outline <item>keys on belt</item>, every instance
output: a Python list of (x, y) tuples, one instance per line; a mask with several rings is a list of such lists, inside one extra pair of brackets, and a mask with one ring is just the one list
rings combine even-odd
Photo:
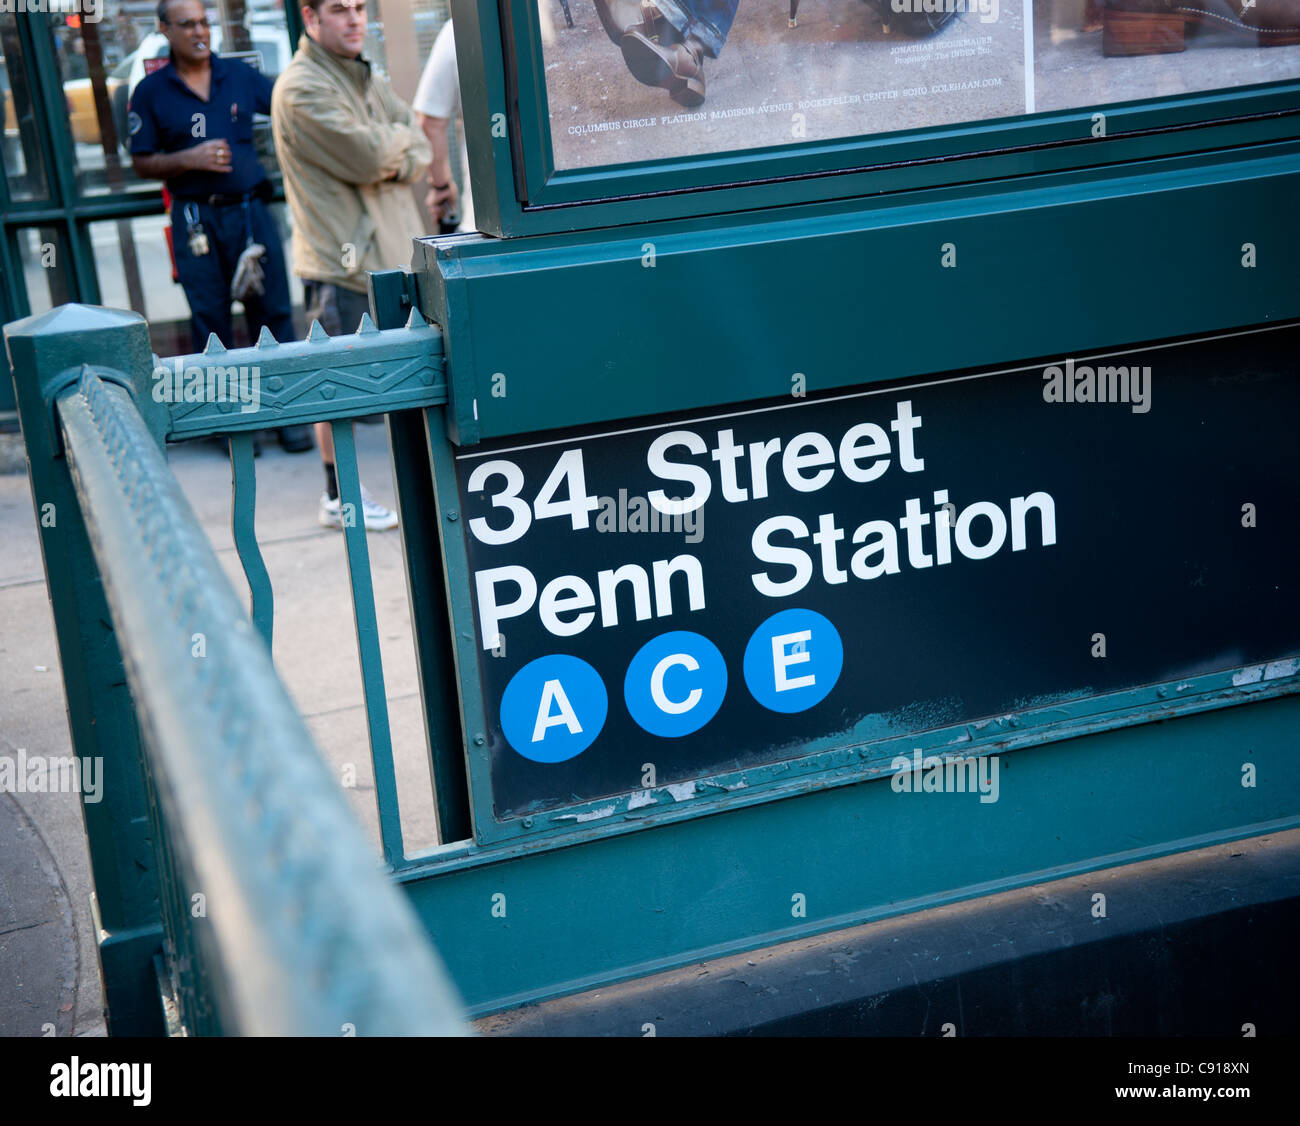
[(187, 229), (187, 243), (190, 254), (194, 257), (202, 257), (210, 252), (210, 241), (199, 219), (197, 205), (191, 201), (183, 204), (183, 214)]

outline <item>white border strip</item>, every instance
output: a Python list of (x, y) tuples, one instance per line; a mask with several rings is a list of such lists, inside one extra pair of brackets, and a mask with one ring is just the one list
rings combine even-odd
[(1023, 15), (1024, 55), (1025, 114), (1032, 114), (1036, 111), (1035, 65), (1034, 42), (1034, 17), (1033, 0), (1024, 0)]

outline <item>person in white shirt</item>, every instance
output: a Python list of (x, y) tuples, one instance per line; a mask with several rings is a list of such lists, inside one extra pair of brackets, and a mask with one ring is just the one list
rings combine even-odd
[(459, 214), (458, 231), (474, 231), (475, 227), (463, 123), (458, 124), (459, 146), (458, 159), (464, 191), (459, 190), (452, 168), (449, 140), (449, 126), (452, 120), (461, 118), (461, 99), (453, 27), (450, 19), (440, 30), (419, 82), (412, 104), (419, 123), (429, 141), (432, 151), (429, 174), (430, 192), (425, 201), (432, 217), (441, 223), (449, 223)]

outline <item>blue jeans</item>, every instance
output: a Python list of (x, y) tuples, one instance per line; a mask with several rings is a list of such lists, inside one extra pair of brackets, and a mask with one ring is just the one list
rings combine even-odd
[(280, 343), (295, 339), (287, 275), (280, 237), (268, 205), (259, 199), (250, 200), (246, 207), (239, 204), (216, 206), (193, 203), (209, 242), (209, 253), (195, 258), (190, 252), (184, 210), (187, 202), (175, 198), (172, 209), (173, 240), (177, 271), (190, 307), (194, 351), (202, 351), (210, 333), (215, 333), (225, 346), (233, 347), (230, 287), (238, 258), (245, 248), (249, 235), (267, 248), (261, 262), (264, 272), (264, 294), (250, 295), (243, 301), (251, 336), (254, 342), (264, 324)]
[(692, 33), (702, 41), (709, 55), (715, 58), (720, 54), (739, 6), (739, 0), (657, 0), (657, 6), (668, 20), (684, 37)]

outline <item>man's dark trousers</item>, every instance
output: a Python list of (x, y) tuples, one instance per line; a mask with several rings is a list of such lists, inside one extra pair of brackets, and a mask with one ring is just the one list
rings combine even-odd
[(238, 259), (246, 246), (250, 227), (253, 241), (267, 247), (261, 262), (264, 272), (264, 294), (249, 294), (243, 301), (254, 342), (264, 324), (280, 343), (294, 340), (289, 286), (280, 236), (267, 203), (253, 197), (246, 205), (194, 203), (209, 241), (209, 253), (195, 258), (189, 250), (184, 200), (174, 199), (172, 210), (173, 237), (177, 271), (191, 308), (191, 324), (195, 351), (202, 351), (210, 333), (215, 333), (225, 347), (233, 347), (230, 287)]

